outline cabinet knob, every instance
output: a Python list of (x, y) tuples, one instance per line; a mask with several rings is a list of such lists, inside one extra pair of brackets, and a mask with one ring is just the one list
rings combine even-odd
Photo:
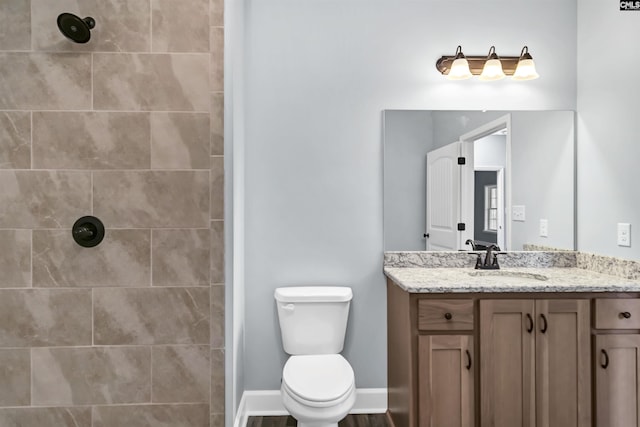
[(631, 316), (631, 314), (632, 313), (624, 311), (626, 312), (622, 312), (621, 311), (620, 316), (626, 319), (629, 319)]
[(453, 317), (451, 313), (448, 312), (444, 314), (445, 319), (447, 320), (451, 320), (452, 318)]

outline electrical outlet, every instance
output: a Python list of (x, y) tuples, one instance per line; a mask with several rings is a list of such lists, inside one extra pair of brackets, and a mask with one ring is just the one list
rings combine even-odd
[(630, 223), (617, 223), (617, 242), (618, 246), (631, 247), (630, 236)]
[(548, 220), (546, 219), (540, 219), (539, 230), (539, 235), (542, 237), (548, 237)]
[(513, 205), (512, 208), (512, 220), (515, 221), (525, 221), (525, 206), (523, 205)]

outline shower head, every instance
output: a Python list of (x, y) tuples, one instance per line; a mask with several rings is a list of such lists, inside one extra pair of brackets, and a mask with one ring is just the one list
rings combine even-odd
[(90, 30), (95, 27), (95, 20), (91, 17), (87, 17), (83, 19), (71, 13), (61, 13), (57, 19), (57, 24), (59, 29), (65, 37), (77, 43), (86, 43), (90, 40), (91, 36)]

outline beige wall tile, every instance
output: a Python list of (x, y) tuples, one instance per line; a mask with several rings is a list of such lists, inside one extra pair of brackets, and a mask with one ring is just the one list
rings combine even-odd
[(90, 186), (91, 178), (89, 172), (33, 171), (0, 171), (0, 228), (71, 228), (74, 221), (90, 212)]
[(205, 286), (209, 284), (210, 264), (210, 233), (208, 229), (157, 230), (153, 231), (153, 248), (152, 252), (153, 264), (153, 286)]
[(152, 360), (152, 370), (153, 374), (152, 381), (152, 402), (157, 403), (173, 403), (192, 402), (209, 403), (210, 375), (205, 375), (210, 369), (210, 349), (208, 345), (202, 346), (187, 346), (153, 347)]
[(220, 93), (212, 93), (211, 98), (211, 155), (222, 155), (224, 151), (224, 94)]
[(94, 108), (98, 110), (147, 110), (170, 111), (209, 111), (209, 103), (207, 90), (209, 78), (209, 54), (182, 54), (178, 55), (160, 54), (94, 54)]
[(147, 347), (90, 347), (88, 348), (49, 348), (32, 350), (33, 382), (32, 400), (34, 405), (63, 405), (70, 404), (77, 405), (150, 402), (150, 376), (151, 350)]
[[(29, 112), (0, 112), (0, 169), (29, 169), (31, 166), (31, 117)], [(0, 10), (0, 20), (3, 14)]]
[(80, 54), (60, 53), (56, 54), (34, 53), (0, 53), (0, 73), (3, 77), (0, 81), (0, 109), (28, 110), (32, 109), (55, 110), (78, 110), (91, 108), (91, 56), (87, 54)]
[(33, 287), (115, 286), (149, 286), (151, 265), (150, 252), (150, 230), (116, 230), (106, 230), (104, 241), (94, 248), (84, 248), (75, 243), (69, 230), (35, 230), (33, 237)]
[(2, 0), (0, 3), (0, 50), (29, 50), (31, 47), (31, 0)]
[(211, 283), (224, 283), (224, 221), (211, 221)]
[(209, 165), (208, 161), (210, 128), (209, 113), (173, 113), (153, 112), (151, 116), (151, 134), (152, 140), (151, 165), (152, 169), (207, 169)]
[(211, 75), (210, 90), (213, 91), (220, 92), (224, 91), (224, 28), (220, 27), (211, 27), (210, 31), (211, 59)]
[(211, 157), (211, 219), (215, 219), (219, 220), (224, 218), (224, 157)]
[[(112, 51), (139, 52), (150, 51), (150, 11), (149, 0), (58, 0), (54, 2), (50, 0), (31, 0), (33, 16), (33, 45), (35, 50), (44, 51), (93, 51), (108, 52)], [(96, 20), (96, 26), (91, 32), (91, 41), (85, 44), (77, 44), (66, 39), (59, 31), (56, 24), (57, 16), (62, 12), (71, 12), (83, 18), (89, 15)]]
[(209, 344), (209, 325), (210, 313), (209, 288), (195, 288), (107, 289), (94, 289), (94, 342), (98, 345), (160, 344)]
[(0, 287), (27, 287), (31, 285), (31, 230), (0, 230)]
[(14, 349), (4, 350), (0, 349), (0, 406), (21, 406), (30, 405), (30, 351), (27, 349)]
[(175, 0), (153, 0), (152, 5), (152, 48), (154, 52), (209, 52), (209, 0), (184, 0), (176, 2)]
[(211, 347), (214, 348), (220, 349), (224, 348), (225, 343), (224, 339), (225, 339), (224, 327), (225, 323), (225, 308), (224, 285), (215, 285), (211, 287)]
[(208, 181), (209, 175), (208, 171), (156, 171), (146, 172), (130, 171), (128, 172), (94, 172), (93, 182), (94, 186), (94, 214), (101, 219), (107, 227), (129, 227), (142, 228), (146, 227), (205, 228), (208, 224), (207, 220), (209, 209)]
[(224, 348), (224, 341), (225, 337), (224, 330), (224, 311), (213, 311), (211, 314), (211, 347), (216, 349), (220, 349)]
[(223, 413), (213, 413), (211, 414), (210, 423), (210, 427), (224, 427), (225, 425), (225, 414)]
[(210, 25), (215, 26), (224, 26), (224, 0), (210, 0)]
[(148, 426), (159, 427), (209, 427), (209, 406), (205, 404), (183, 404), (179, 405), (149, 405), (119, 406), (99, 406), (93, 408), (93, 427), (121, 427), (125, 426), (138, 427)]
[(91, 427), (91, 407), (84, 408), (78, 407), (73, 408), (65, 407), (56, 407), (54, 408), (0, 408), (0, 426), (6, 427)]
[(91, 345), (91, 290), (42, 290), (0, 290), (0, 311), (2, 318), (0, 325), (0, 347), (29, 347), (54, 346)]
[(150, 165), (150, 146), (149, 113), (105, 113), (83, 112), (33, 112), (33, 144), (32, 151), (34, 168), (47, 169), (148, 169)]
[(211, 349), (211, 373), (212, 377), (211, 382), (211, 413), (220, 413), (224, 412), (225, 397), (224, 364), (224, 350)]

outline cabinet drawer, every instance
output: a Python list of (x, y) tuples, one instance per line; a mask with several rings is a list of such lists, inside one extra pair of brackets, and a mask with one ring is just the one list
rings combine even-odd
[(595, 327), (598, 329), (640, 329), (640, 299), (595, 299)]
[(473, 329), (473, 300), (469, 299), (440, 299), (436, 300), (426, 299), (420, 299), (418, 302), (418, 330), (469, 330)]

